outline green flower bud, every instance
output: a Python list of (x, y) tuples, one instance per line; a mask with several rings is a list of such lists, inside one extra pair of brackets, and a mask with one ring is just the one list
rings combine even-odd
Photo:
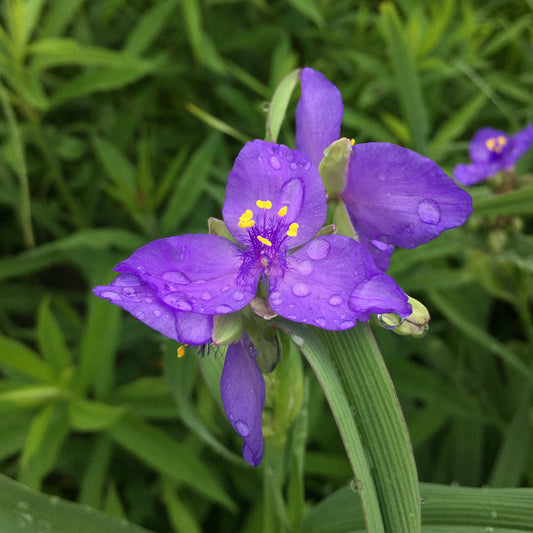
[(423, 337), (427, 331), (429, 326), (430, 315), (428, 309), (419, 301), (409, 296), (408, 302), (412, 305), (412, 313), (404, 319), (395, 313), (389, 313), (378, 315), (378, 322), (384, 327), (393, 331), (397, 334), (403, 336), (409, 335), (418, 338)]
[(352, 147), (351, 141), (346, 138), (341, 138), (333, 143), (324, 150), (324, 156), (319, 165), (319, 171), (323, 181), (326, 191), (328, 195), (335, 195), (341, 193), (346, 186), (348, 165)]

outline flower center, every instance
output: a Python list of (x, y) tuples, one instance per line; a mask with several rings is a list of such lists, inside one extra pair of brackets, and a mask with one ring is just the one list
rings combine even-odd
[(502, 152), (508, 141), (506, 137), (499, 135), (500, 136), (490, 138), (485, 141), (485, 144), (488, 149), (489, 150), (494, 153), (499, 154)]
[(258, 199), (253, 209), (246, 209), (239, 219), (238, 227), (248, 230), (249, 242), (246, 249), (242, 251), (243, 259), (241, 270), (241, 275), (246, 276), (249, 271), (258, 269), (268, 276), (272, 269), (278, 267), (283, 269), (285, 265), (285, 258), (287, 247), (286, 241), (290, 238), (297, 236), (299, 227), (297, 222), (287, 223), (288, 206), (284, 205), (276, 212), (272, 212), (273, 205), (271, 201)]

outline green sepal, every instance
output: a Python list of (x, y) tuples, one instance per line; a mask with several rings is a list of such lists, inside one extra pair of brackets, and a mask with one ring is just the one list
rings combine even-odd
[(215, 315), (213, 319), (213, 344), (218, 346), (223, 345), (228, 345), (237, 342), (241, 339), (243, 331), (243, 321), (242, 314), (239, 312), (225, 314)]
[(333, 222), (337, 230), (337, 234), (349, 237), (353, 239), (358, 240), (358, 236), (353, 226), (344, 203), (342, 201), (338, 201), (333, 214)]
[(319, 171), (323, 181), (327, 194), (331, 196), (341, 193), (346, 186), (348, 165), (352, 147), (351, 141), (346, 138), (342, 138), (329, 145), (324, 151), (324, 156), (319, 165)]
[(208, 233), (211, 235), (217, 235), (229, 240), (234, 243), (236, 243), (236, 241), (232, 235), (227, 228), (223, 221), (213, 217), (208, 218)]

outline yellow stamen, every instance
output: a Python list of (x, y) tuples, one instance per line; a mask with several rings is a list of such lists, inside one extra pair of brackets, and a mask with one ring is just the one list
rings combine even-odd
[(351, 141), (350, 142), (351, 146), (354, 146), (356, 142), (354, 138), (353, 138), (349, 140)]
[(246, 221), (240, 220), (238, 224), (239, 227), (242, 228), (252, 227), (255, 225), (255, 221), (254, 220)]
[(253, 215), (252, 211), (248, 209), (240, 216), (238, 226), (241, 228), (253, 227), (255, 223), (256, 222), (252, 219)]
[(299, 227), (299, 224), (294, 222), (295, 223), (291, 223), (287, 232), (287, 236), (293, 237), (297, 236), (297, 231)]
[(256, 203), (257, 207), (267, 209), (267, 210), (272, 208), (272, 204), (271, 201), (267, 200), (268, 201), (257, 200)]
[(272, 246), (272, 242), (267, 239), (263, 237), (258, 235), (257, 238), (261, 243), (267, 246)]
[(278, 212), (278, 216), (282, 217), (286, 215), (287, 213), (287, 206), (283, 206)]
[(493, 152), (497, 153), (501, 153), (506, 145), (507, 143), (507, 139), (503, 136), (499, 135), (501, 136), (499, 136), (495, 138), (490, 138), (485, 141), (485, 144), (488, 149)]
[(180, 345), (177, 350), (177, 356), (178, 358), (182, 358), (185, 354), (185, 347), (189, 345), (187, 344), (183, 344), (185, 345)]

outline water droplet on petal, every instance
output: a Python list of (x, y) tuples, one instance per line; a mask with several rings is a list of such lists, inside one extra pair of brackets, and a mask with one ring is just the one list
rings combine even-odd
[(310, 289), (308, 285), (306, 283), (302, 282), (296, 282), (292, 287), (292, 291), (295, 296), (302, 297), (306, 296), (310, 293)]
[(192, 311), (192, 306), (190, 302), (188, 302), (185, 295), (181, 293), (171, 293), (163, 297), (163, 301), (172, 307), (178, 310), (185, 311)]
[(296, 170), (298, 167), (298, 166), (295, 162), (291, 162), (293, 163), (290, 163), (290, 167), (292, 170)]
[(105, 291), (101, 293), (101, 297), (115, 301), (117, 301), (121, 300), (121, 295), (113, 291)]
[(341, 304), (343, 302), (343, 298), (339, 295), (338, 294), (334, 294), (328, 299), (328, 303), (333, 306), (337, 306)]
[(227, 285), (225, 285), (224, 287), (223, 285), (222, 292), (227, 292), (225, 291), (229, 290), (230, 287)]
[(279, 160), (276, 156), (271, 156), (270, 159), (270, 163), (271, 167), (275, 170), (279, 170), (281, 168), (281, 164)]
[(161, 315), (161, 311), (159, 309), (155, 309), (153, 312), (153, 315), (157, 317), (160, 317)]
[(317, 260), (322, 260), (328, 255), (330, 248), (329, 242), (323, 239), (318, 238), (311, 241), (307, 247), (307, 254), (310, 259)]
[(311, 274), (313, 271), (313, 266), (310, 261), (306, 260), (304, 260), (297, 265), (297, 268), (300, 274), (307, 276)]
[(162, 277), (164, 280), (179, 284), (187, 284), (191, 282), (187, 275), (186, 276), (183, 272), (177, 271), (170, 271), (162, 274)]
[(288, 212), (287, 217), (292, 217), (287, 222), (294, 220), (298, 215), (302, 207), (304, 196), (304, 186), (302, 180), (296, 178), (287, 182), (282, 188), (280, 196), (280, 206), (288, 206)]
[(225, 304), (219, 304), (215, 309), (215, 313), (220, 314), (225, 314), (231, 312), (232, 310), (230, 306)]
[(136, 318), (138, 318), (140, 320), (144, 320), (146, 317), (145, 313), (141, 311), (140, 311), (136, 313), (135, 314)]
[(245, 437), (249, 435), (250, 431), (249, 426), (244, 422), (240, 420), (235, 423), (235, 428), (237, 432), (240, 436)]
[(237, 290), (233, 292), (232, 296), (235, 301), (241, 301), (244, 299), (244, 295), (242, 291)]
[(153, 299), (148, 297), (147, 297), (144, 299), (145, 303), (152, 303), (153, 301)]
[(118, 286), (141, 286), (141, 281), (137, 275), (131, 274), (121, 274), (113, 281), (113, 285)]
[(340, 329), (349, 329), (355, 326), (355, 322), (351, 320), (346, 320), (342, 322), (341, 322), (339, 326)]
[(201, 299), (205, 301), (208, 301), (212, 299), (212, 295), (211, 292), (207, 291), (202, 294)]
[(138, 266), (137, 268), (139, 272), (144, 273), (146, 273), (146, 269), (142, 266)]
[(270, 298), (277, 299), (281, 298), (281, 292), (277, 290), (275, 290), (270, 293)]
[(326, 319), (323, 317), (318, 317), (315, 319), (315, 323), (320, 327), (324, 327), (326, 324)]
[(309, 161), (305, 164), (304, 168), (305, 170), (309, 170), (311, 167), (311, 162)]
[(423, 199), (418, 205), (418, 215), (421, 221), (425, 223), (434, 225), (439, 223), (441, 217), (441, 213), (440, 209), (438, 205), (434, 200), (430, 199)]

